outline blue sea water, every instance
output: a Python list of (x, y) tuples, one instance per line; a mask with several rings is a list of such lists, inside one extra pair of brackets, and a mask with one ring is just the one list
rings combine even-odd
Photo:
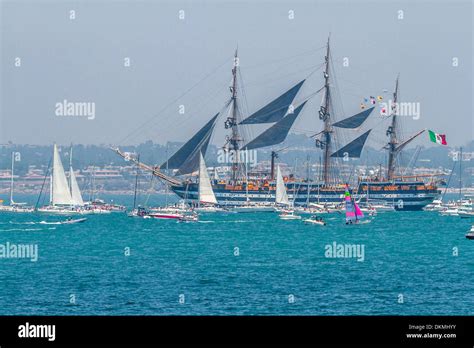
[[(0, 244), (38, 244), (39, 261), (0, 258), (0, 315), (473, 315), (474, 309), (474, 242), (464, 238), (473, 221), (426, 212), (396, 212), (379, 214), (369, 225), (346, 226), (342, 215), (327, 216), (327, 227), (309, 226), (299, 221), (282, 221), (273, 213), (239, 214), (204, 214), (199, 223), (177, 223), (173, 221), (128, 218), (125, 214), (89, 215), (85, 223), (72, 225), (42, 225), (39, 220), (58, 221), (65, 217), (34, 214), (0, 214)], [(339, 243), (364, 245), (364, 262), (352, 258), (327, 258), (325, 246)], [(108, 200), (131, 205), (133, 198), (126, 196), (103, 196)], [(35, 197), (19, 197), (33, 202)], [(153, 203), (159, 203), (164, 197), (157, 197)], [(125, 255), (126, 248), (130, 248), (130, 256)]]

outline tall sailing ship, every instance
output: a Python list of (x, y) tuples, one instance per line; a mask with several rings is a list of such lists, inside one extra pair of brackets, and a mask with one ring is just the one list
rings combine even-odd
[[(236, 49), (232, 72), (231, 95), (222, 111), (213, 116), (201, 129), (161, 166), (151, 166), (141, 162), (116, 148), (112, 149), (126, 159), (136, 163), (143, 169), (148, 170), (161, 179), (180, 197), (194, 203), (199, 202), (199, 181), (190, 179), (190, 175), (198, 171), (201, 153), (205, 156), (212, 134), (221, 115), (225, 116), (224, 127), (228, 132), (223, 150), (231, 155), (231, 172), (228, 180), (213, 180), (212, 189), (219, 205), (239, 205), (254, 202), (275, 202), (276, 186), (274, 171), (276, 152), (272, 151), (270, 175), (258, 179), (250, 180), (246, 176), (247, 163), (238, 154), (245, 150), (254, 150), (277, 145), (283, 142), (309, 98), (294, 106), (294, 101), (305, 81), (301, 81), (248, 117), (243, 119), (238, 96), (238, 55)], [(290, 179), (286, 183), (289, 198), (296, 205), (303, 205), (311, 202), (326, 203), (339, 203), (344, 200), (346, 187), (338, 171), (339, 159), (359, 158), (372, 129), (366, 131), (341, 148), (336, 149), (336, 130), (358, 130), (365, 122), (376, 106), (369, 107), (350, 117), (337, 121), (333, 115), (333, 89), (331, 79), (331, 58), (330, 41), (328, 38), (323, 66), (324, 85), (313, 94), (323, 93), (318, 118), (323, 124), (323, 129), (315, 136), (315, 146), (322, 151), (322, 167), (320, 180), (316, 183), (309, 180)], [(423, 175), (415, 177), (397, 176), (397, 158), (405, 146), (421, 134), (423, 130), (405, 140), (399, 139), (399, 119), (396, 106), (387, 112), (391, 122), (386, 132), (388, 141), (385, 147), (388, 153), (388, 161), (386, 174), (371, 178), (359, 178), (352, 195), (356, 199), (367, 196), (370, 190), (370, 199), (392, 205), (398, 210), (419, 210), (431, 202), (440, 194), (435, 182), (427, 183), (420, 179)], [(273, 124), (248, 143), (242, 136), (241, 127), (254, 125), (257, 124)], [(397, 77), (393, 98), (393, 105), (397, 106), (399, 85)], [(160, 168), (174, 170), (173, 176), (163, 172)]]

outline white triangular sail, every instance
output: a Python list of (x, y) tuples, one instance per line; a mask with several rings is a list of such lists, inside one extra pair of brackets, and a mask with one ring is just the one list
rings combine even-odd
[(70, 205), (73, 203), (69, 187), (62, 163), (60, 157), (58, 149), (56, 144), (54, 144), (53, 155), (53, 165), (51, 185), (51, 205)]
[(281, 172), (279, 165), (277, 168), (277, 175), (276, 194), (276, 198), (275, 203), (280, 204), (289, 205), (289, 201), (284, 181)]
[(71, 144), (70, 154), (70, 158), (69, 185), (72, 201), (72, 204), (76, 206), (83, 206), (84, 204), (80, 190), (77, 181), (72, 165), (72, 157), (73, 149)]
[(199, 177), (199, 202), (204, 203), (218, 204), (214, 193), (212, 187), (208, 173), (207, 168), (201, 152), (200, 154)]
[(83, 206), (84, 204), (82, 196), (77, 182), (75, 174), (71, 166), (70, 175), (71, 192), (72, 198), (72, 204), (78, 206)]

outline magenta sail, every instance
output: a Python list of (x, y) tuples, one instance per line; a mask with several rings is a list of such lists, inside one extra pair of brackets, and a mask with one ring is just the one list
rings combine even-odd
[(359, 207), (355, 202), (354, 204), (355, 210), (355, 214), (357, 217), (358, 218), (363, 218), (364, 216), (363, 212), (362, 212)]
[(356, 213), (353, 205), (351, 196), (349, 192), (349, 187), (350, 186), (346, 185), (345, 196), (345, 205), (346, 219), (346, 223), (350, 223), (355, 222), (356, 218)]

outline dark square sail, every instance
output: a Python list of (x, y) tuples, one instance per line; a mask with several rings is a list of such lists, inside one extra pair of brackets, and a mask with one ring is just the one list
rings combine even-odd
[(199, 153), (201, 152), (205, 155), (217, 118), (219, 114), (217, 114), (203, 127), (170, 158), (159, 167), (161, 168), (178, 169), (177, 175), (182, 175), (191, 173), (195, 171), (199, 168)]
[(245, 146), (243, 148), (249, 150), (278, 144), (284, 141), (290, 130), (294, 122), (303, 108), (307, 101), (305, 101), (299, 106), (295, 109), (293, 113), (289, 114), (262, 133)]
[(352, 129), (360, 127), (368, 117), (370, 114), (374, 109), (374, 107), (365, 110), (352, 116), (345, 119), (337, 122), (333, 124), (334, 127), (345, 128), (347, 128)]
[(280, 121), (284, 117), (287, 112), (289, 107), (292, 103), (296, 95), (306, 80), (302, 80), (302, 81), (263, 107), (241, 122), (240, 124), (250, 124), (271, 123)]
[(331, 153), (331, 157), (342, 158), (340, 157), (359, 158), (368, 136), (370, 134), (371, 130), (369, 130), (363, 134), (346, 145), (337, 151), (332, 154)]

